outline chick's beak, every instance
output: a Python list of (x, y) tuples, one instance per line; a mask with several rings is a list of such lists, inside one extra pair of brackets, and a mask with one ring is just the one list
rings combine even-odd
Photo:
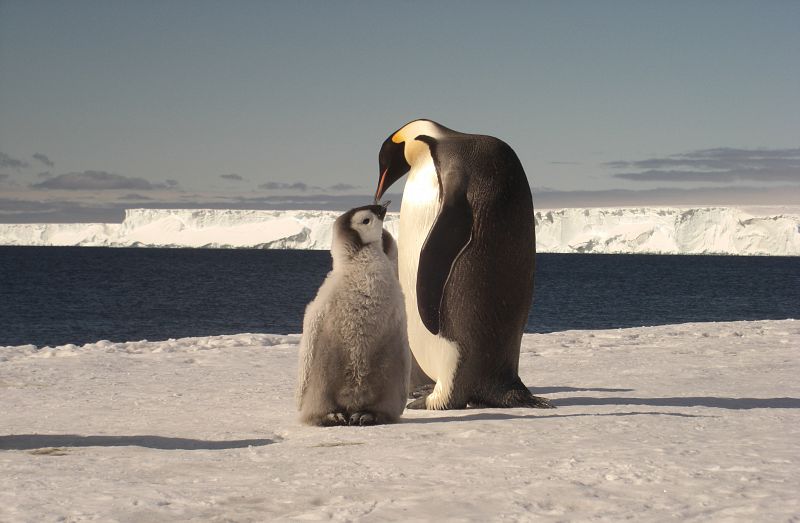
[(377, 214), (378, 214), (379, 219), (383, 221), (384, 219), (391, 201), (386, 201), (386, 202), (378, 204), (380, 209)]

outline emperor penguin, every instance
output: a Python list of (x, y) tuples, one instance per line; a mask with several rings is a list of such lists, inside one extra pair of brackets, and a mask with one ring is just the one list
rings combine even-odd
[(388, 204), (355, 208), (338, 217), (333, 226), (332, 252), (333, 268), (321, 286), (316, 297), (306, 308), (300, 345), (297, 399), (301, 422), (313, 425), (369, 425), (395, 422), (404, 410), (408, 393), (411, 358), (408, 342), (404, 303), (397, 272), (397, 246), (390, 233), (382, 228)]
[(409, 404), (408, 408), (459, 409), (469, 406), (552, 408), (547, 400), (532, 395), (518, 376), (520, 346), (532, 299), (534, 282), (535, 236), (532, 198), (527, 178), (518, 157), (509, 145), (494, 137), (457, 132), (432, 121), (422, 119), (408, 123), (385, 139), (379, 154), (379, 182), (375, 197), (377, 202), (391, 185), (408, 174), (400, 211), (398, 269), (405, 300), (410, 348), (413, 354), (412, 388), (428, 384), (426, 394)]

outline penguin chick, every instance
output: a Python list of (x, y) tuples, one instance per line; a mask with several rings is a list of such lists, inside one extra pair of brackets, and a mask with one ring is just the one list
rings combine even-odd
[(397, 249), (394, 239), (382, 226), (387, 206), (371, 205), (353, 209), (340, 216), (334, 223), (332, 245), (333, 269), (327, 276), (314, 299), (306, 308), (299, 354), (299, 373), (297, 398), (301, 421), (311, 425), (369, 425), (395, 422), (404, 410), (408, 389), (411, 358), (408, 342), (404, 301), (397, 274)]

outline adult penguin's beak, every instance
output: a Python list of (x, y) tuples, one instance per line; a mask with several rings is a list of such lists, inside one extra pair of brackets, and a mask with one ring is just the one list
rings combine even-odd
[(375, 192), (374, 202), (376, 205), (380, 205), (379, 203), (380, 199), (384, 193), (385, 189), (385, 185), (389, 169), (387, 167), (380, 176), (379, 183), (376, 193)]

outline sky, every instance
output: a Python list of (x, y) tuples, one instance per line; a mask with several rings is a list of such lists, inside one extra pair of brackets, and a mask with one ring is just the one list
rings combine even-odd
[[(126, 207), (342, 209), (371, 202), (378, 179), (377, 151), (393, 130), (416, 118), (429, 118), (456, 130), (497, 136), (513, 146), (524, 166), (538, 207), (740, 204), (777, 205), (800, 203), (800, 1), (555, 2), (377, 1), (83, 1), (0, 0), (0, 222), (119, 221)], [(389, 190), (398, 210), (401, 184)]]

